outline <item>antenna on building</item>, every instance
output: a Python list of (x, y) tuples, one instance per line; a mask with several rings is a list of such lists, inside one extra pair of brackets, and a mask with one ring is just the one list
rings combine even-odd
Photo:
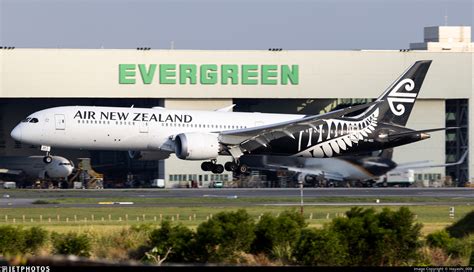
[(174, 42), (173, 39), (170, 43), (170, 49), (172, 49), (173, 51), (174, 47)]
[(448, 24), (448, 15), (447, 8), (445, 8), (444, 22), (444, 26), (447, 26)]

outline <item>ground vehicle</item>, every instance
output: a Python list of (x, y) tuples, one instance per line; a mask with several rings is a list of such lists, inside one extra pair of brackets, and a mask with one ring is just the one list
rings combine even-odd
[(151, 182), (151, 187), (161, 188), (165, 188), (165, 183), (164, 179), (153, 179)]
[(223, 182), (221, 181), (213, 181), (209, 184), (209, 188), (222, 188), (223, 186)]
[(396, 186), (404, 187), (408, 187), (414, 183), (415, 181), (415, 177), (414, 170), (409, 169), (401, 172), (392, 172), (390, 171), (385, 175), (381, 177), (376, 181), (375, 185), (379, 187)]
[(3, 182), (3, 188), (6, 189), (15, 189), (16, 187), (16, 182), (10, 181), (7, 181)]

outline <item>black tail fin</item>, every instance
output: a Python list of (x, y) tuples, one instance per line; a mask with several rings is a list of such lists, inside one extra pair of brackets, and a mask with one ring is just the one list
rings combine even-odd
[[(423, 60), (416, 62), (409, 68), (393, 83), (386, 90), (377, 100), (378, 101), (383, 100), (384, 102), (374, 108), (379, 108), (378, 121), (381, 122), (403, 126), (405, 126), (407, 122), (416, 99), (420, 90), (425, 77), (432, 61), (430, 60)], [(367, 113), (375, 111), (369, 109), (365, 112)]]

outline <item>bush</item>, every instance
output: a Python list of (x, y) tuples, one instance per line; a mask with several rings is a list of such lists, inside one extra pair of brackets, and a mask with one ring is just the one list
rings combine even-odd
[(462, 238), (474, 233), (474, 211), (471, 211), (471, 212), (467, 214), (461, 219), (450, 226), (446, 228), (447, 232), (449, 233), (451, 237), (460, 238)]
[(39, 227), (33, 227), (29, 229), (23, 229), (22, 227), (4, 226), (0, 226), (0, 254), (5, 255), (13, 255), (18, 254), (33, 253), (40, 247), (45, 244), (48, 234), (45, 230)]
[(169, 254), (166, 260), (168, 262), (189, 262), (195, 260), (194, 249), (193, 250), (195, 233), (183, 225), (171, 226), (170, 221), (163, 221), (160, 228), (152, 231), (150, 235), (149, 243), (151, 248), (153, 248), (153, 254), (159, 256), (163, 259), (169, 250)]
[(211, 219), (200, 224), (197, 229), (196, 237), (198, 257), (197, 261), (204, 262), (235, 262), (239, 252), (249, 252), (252, 242), (255, 237), (254, 230), (255, 225), (254, 221), (245, 210), (240, 209), (235, 212), (222, 212), (217, 214)]
[(427, 234), (426, 241), (428, 246), (435, 248), (439, 248), (443, 250), (447, 254), (454, 258), (461, 257), (465, 257), (469, 256), (471, 249), (471, 245), (469, 241), (462, 240), (451, 237), (446, 230), (441, 230), (428, 235)]
[(397, 211), (393, 211), (387, 208), (383, 209), (379, 216), (379, 226), (385, 230), (386, 234), (384, 238), (386, 245), (384, 249), (385, 258), (382, 258), (383, 263), (391, 265), (397, 265), (406, 264), (411, 261), (419, 259), (419, 250), (422, 246), (422, 241), (420, 240), (421, 234), (422, 224), (418, 223), (415, 223), (415, 215), (406, 207), (402, 207)]
[(49, 234), (48, 232), (40, 227), (33, 227), (28, 230), (25, 230), (25, 236), (24, 234), (25, 242), (25, 251), (28, 252), (34, 253), (35, 252), (47, 242)]
[(53, 250), (55, 254), (72, 255), (88, 257), (90, 256), (90, 252), (92, 247), (91, 243), (91, 239), (85, 234), (81, 234), (70, 232), (66, 234), (62, 234), (54, 233), (52, 234)]
[(468, 266), (474, 266), (474, 250), (472, 247), (471, 250), (470, 258)]
[(349, 265), (369, 266), (392, 265), (402, 265), (419, 258), (418, 249), (422, 246), (419, 239), (422, 225), (414, 222), (414, 214), (410, 212), (408, 208), (403, 207), (396, 211), (392, 211), (386, 208), (381, 213), (377, 214), (374, 209), (353, 208), (346, 213), (347, 218), (335, 218), (329, 227), (336, 232), (344, 245), (350, 249), (347, 261)]
[(144, 223), (146, 224), (141, 224), (133, 225), (130, 227), (130, 231), (136, 233), (141, 233), (148, 234), (152, 232), (155, 228), (153, 224), (149, 223)]
[(347, 248), (341, 242), (337, 234), (327, 227), (323, 229), (304, 229), (302, 232), (300, 237), (296, 243), (293, 253), (294, 258), (299, 264), (315, 266), (317, 265), (322, 266), (326, 266), (345, 265), (348, 254)]
[(25, 240), (24, 233), (21, 228), (17, 227), (10, 226), (0, 226), (0, 253), (3, 255), (12, 255), (22, 253), (25, 244)]
[(296, 242), (299, 238), (302, 230), (307, 224), (301, 213), (292, 211), (285, 211), (279, 215), (281, 216), (275, 217), (268, 213), (264, 214), (256, 225), (255, 228), (255, 239), (252, 245), (252, 252), (257, 253), (264, 253), (273, 257), (282, 258), (289, 260), (291, 255), (291, 252)]

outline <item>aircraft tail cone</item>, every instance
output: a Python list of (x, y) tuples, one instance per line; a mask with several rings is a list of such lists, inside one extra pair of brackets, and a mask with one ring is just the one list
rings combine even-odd
[(430, 134), (426, 133), (420, 133), (420, 138), (421, 140), (428, 139), (430, 138)]

